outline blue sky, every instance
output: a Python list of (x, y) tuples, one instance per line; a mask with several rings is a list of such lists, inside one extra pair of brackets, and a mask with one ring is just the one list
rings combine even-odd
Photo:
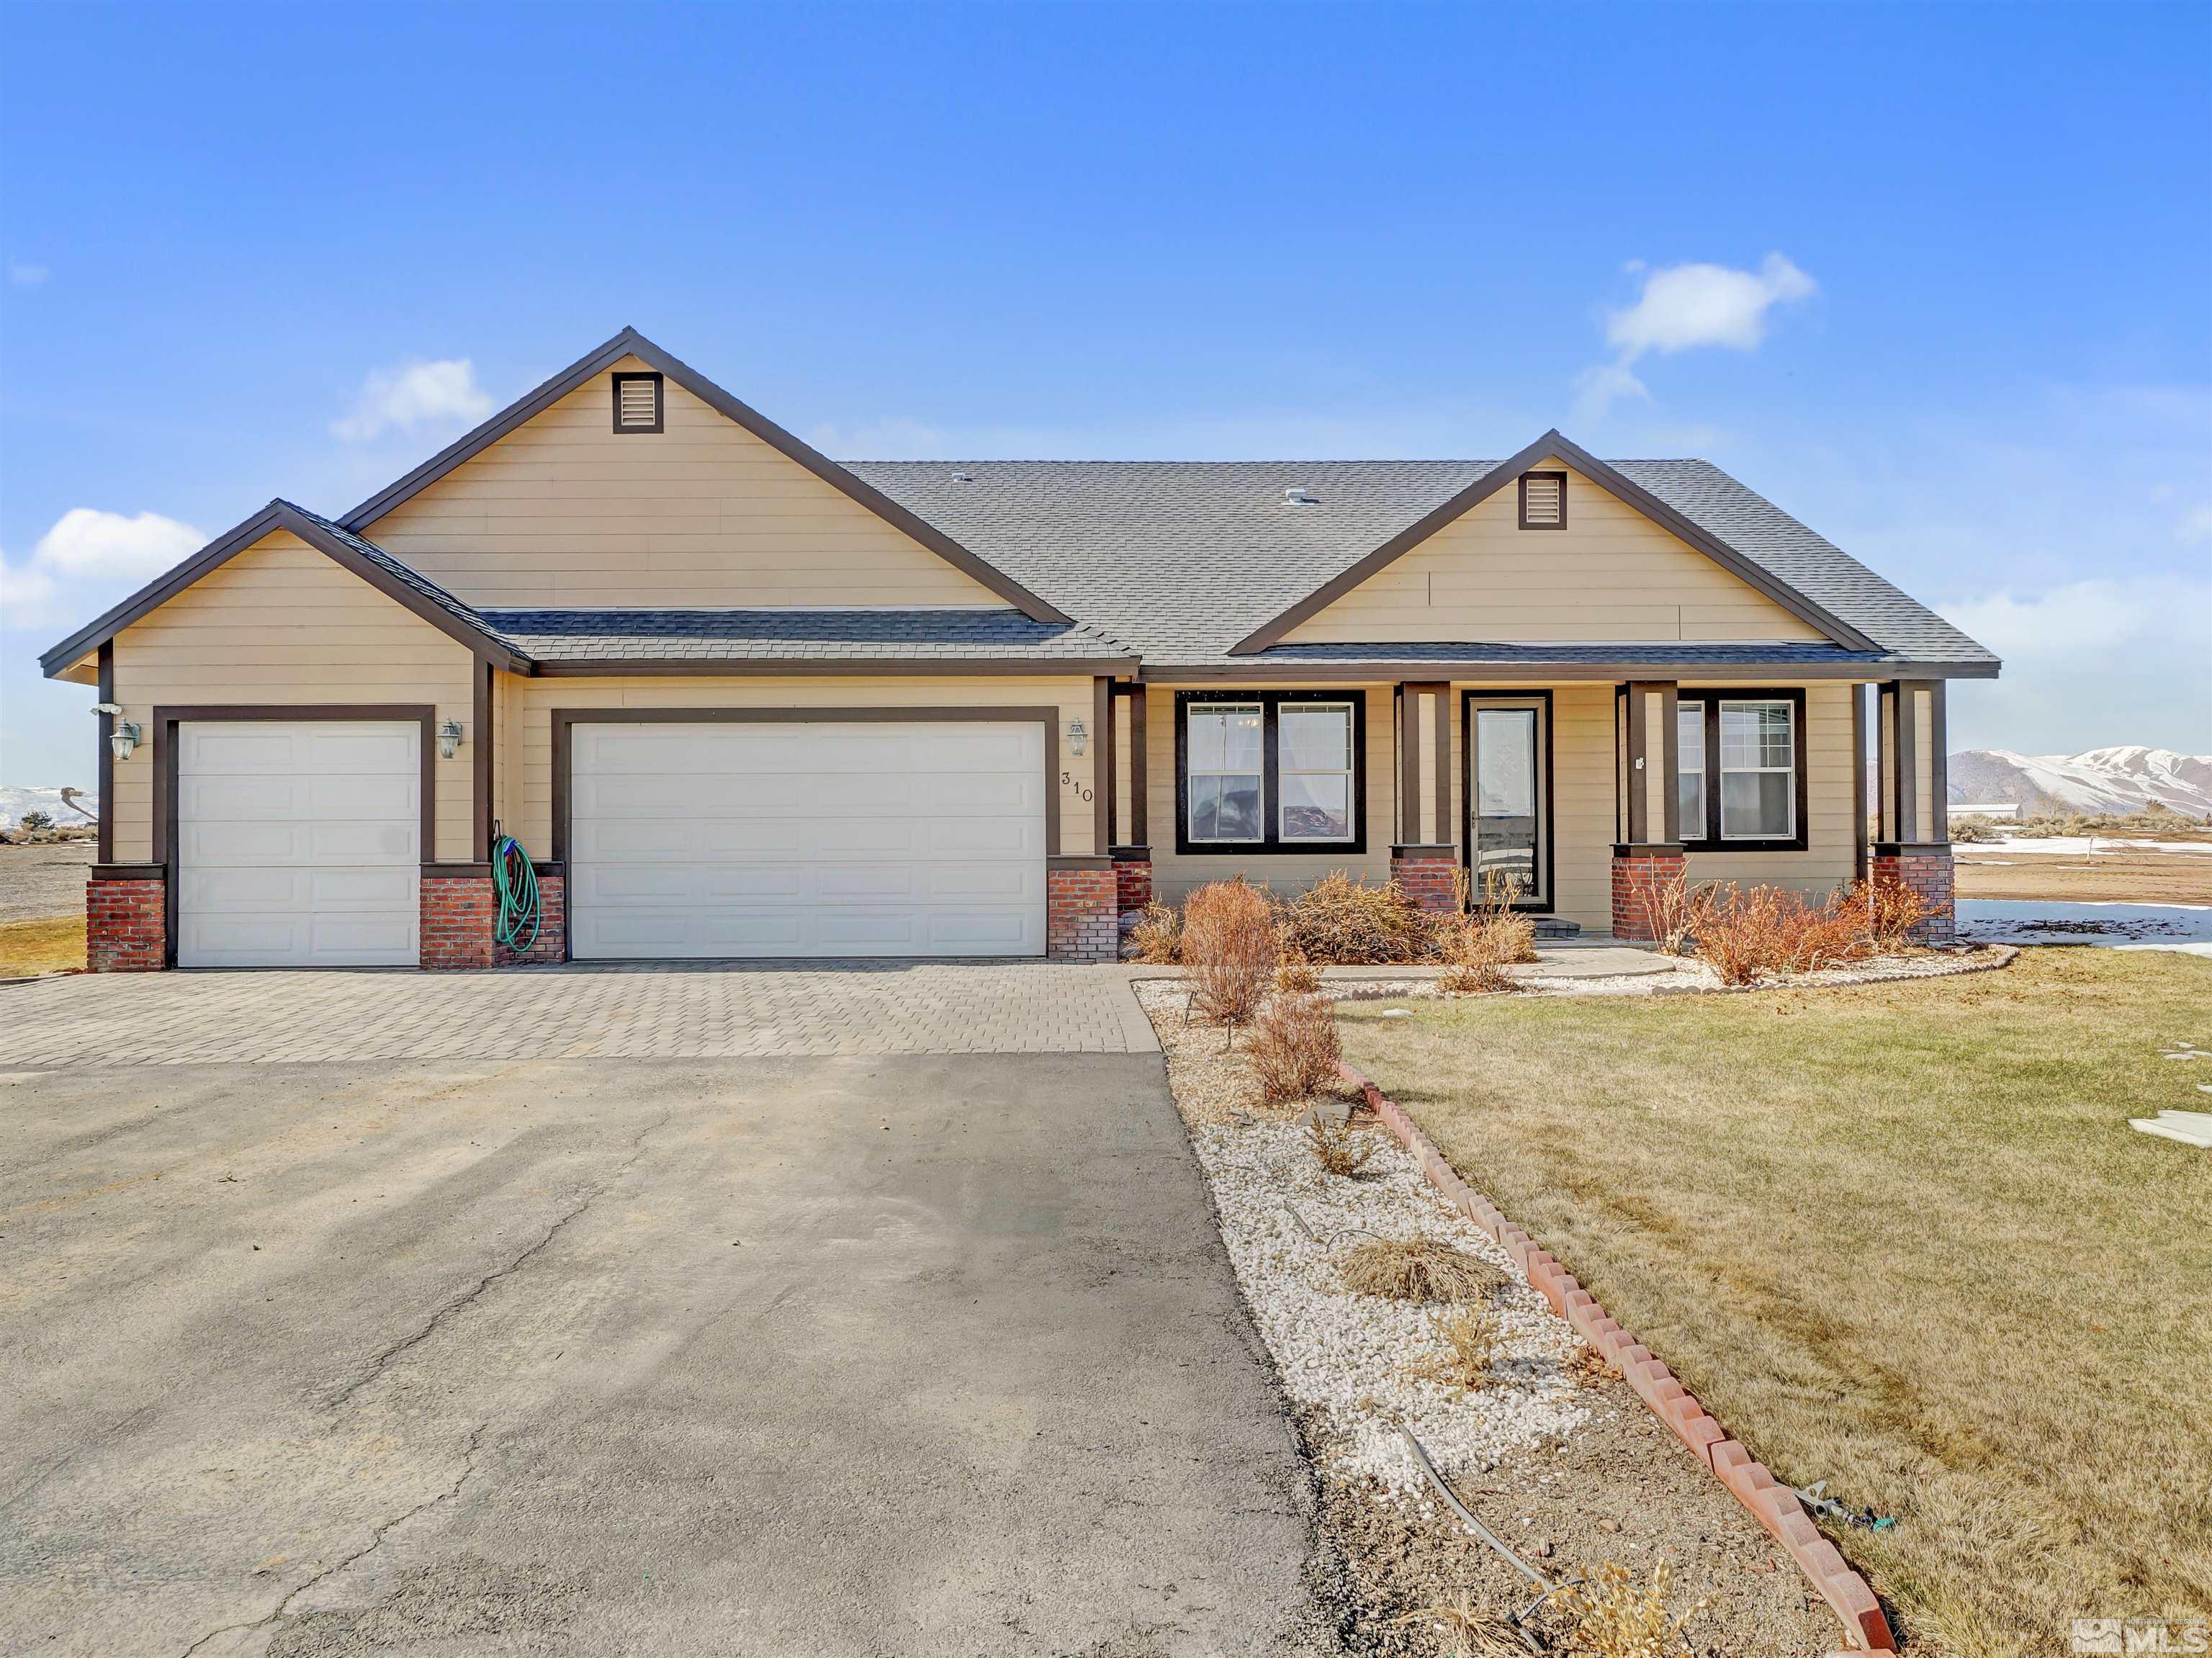
[(88, 695), (38, 678), (36, 652), (277, 493), (338, 512), (628, 322), (835, 455), (1265, 458), (1505, 455), (1554, 423), (1601, 455), (1705, 454), (2005, 653), (2007, 679), (1954, 695), (1953, 744), (2059, 751), (2123, 741), (2212, 750), (2212, 7), (2099, 6), (975, 7), (46, 6), (15, 3), (0, 19), (0, 784), (91, 783)]

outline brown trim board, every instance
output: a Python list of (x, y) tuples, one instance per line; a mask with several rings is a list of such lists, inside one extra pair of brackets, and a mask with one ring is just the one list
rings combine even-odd
[(469, 739), (474, 746), (472, 756), (473, 853), (489, 857), (491, 844), (492, 801), (494, 785), (494, 677), (496, 665), (481, 658), (473, 665), (473, 729)]
[[(113, 817), (114, 756), (108, 740), (114, 732), (115, 717), (102, 713), (97, 720), (98, 751), (95, 774), (100, 811), (97, 830), (97, 859), (102, 865), (113, 862)], [(101, 641), (97, 650), (97, 701), (106, 705), (116, 701), (114, 678), (114, 648), (112, 638)]]
[(715, 383), (629, 327), (548, 380), (415, 469), (345, 513), (339, 523), (357, 532), (626, 356), (635, 356), (806, 470), (913, 538), (1036, 620), (1067, 623), (1071, 619), (941, 531), (745, 404)]
[(1556, 876), (1553, 698), (1548, 689), (1504, 686), (1486, 688), (1463, 688), (1460, 698), (1464, 738), (1462, 760), (1460, 863), (1468, 872), (1470, 893), (1474, 896), (1475, 808), (1477, 799), (1474, 774), (1479, 761), (1476, 714), (1478, 702), (1539, 703), (1540, 755), (1542, 774), (1542, 872), (1544, 895), (1540, 899), (1524, 899), (1513, 906), (1516, 910), (1546, 915), (1556, 909)]
[(529, 670), (537, 677), (699, 677), (836, 676), (844, 677), (981, 677), (1018, 675), (1041, 677), (1127, 674), (1138, 667), (1136, 659), (1040, 659), (1000, 658), (943, 659), (828, 658), (798, 659), (605, 659), (538, 661)]
[(2000, 675), (1996, 663), (1937, 663), (1866, 660), (1777, 663), (1715, 661), (1708, 663), (1653, 662), (1624, 659), (1596, 659), (1527, 665), (1468, 660), (1376, 658), (1370, 660), (1308, 662), (1251, 659), (1217, 664), (1147, 663), (1138, 670), (1138, 678), (1148, 684), (1184, 687), (1225, 686), (1254, 680), (1273, 684), (1395, 683), (1411, 675), (1450, 673), (1462, 681), (1477, 676), (1493, 685), (1516, 683), (1534, 687), (1573, 683), (1619, 683), (1628, 678), (1688, 680), (1762, 673), (1792, 680), (1866, 679), (1869, 675), (1907, 675), (1922, 679), (1994, 679)]
[(1879, 651), (1878, 645), (1601, 460), (1553, 429), (1514, 456), (1504, 461), (1231, 647), (1232, 655), (1248, 655), (1277, 643), (1291, 630), (1516, 480), (1538, 462), (1555, 458), (1656, 522), (1839, 644), (1856, 651)]
[(161, 705), (153, 708), (149, 738), (155, 781), (149, 845), (165, 871), (165, 965), (174, 967), (177, 950), (179, 846), (177, 805), (178, 768), (177, 726), (182, 723), (278, 721), (405, 721), (417, 723), (420, 731), (419, 850), (435, 857), (435, 708), (430, 704), (215, 704), (211, 705)]

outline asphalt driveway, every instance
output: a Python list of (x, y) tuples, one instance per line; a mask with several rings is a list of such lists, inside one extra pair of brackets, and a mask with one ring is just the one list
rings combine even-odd
[(1212, 1654), (1309, 1650), (1307, 1490), (1265, 1361), (1243, 1315), (1156, 1055), (1035, 1054), (672, 1060), (592, 1058), (32, 1067), (0, 1073), (0, 1649), (59, 1654)]

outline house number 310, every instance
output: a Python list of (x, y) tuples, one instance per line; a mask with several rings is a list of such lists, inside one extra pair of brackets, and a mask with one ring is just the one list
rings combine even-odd
[(1092, 788), (1078, 784), (1072, 773), (1063, 771), (1060, 781), (1073, 791), (1080, 801), (1087, 803), (1094, 799)]

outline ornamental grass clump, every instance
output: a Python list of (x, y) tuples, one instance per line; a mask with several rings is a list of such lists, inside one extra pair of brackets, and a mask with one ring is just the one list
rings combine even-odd
[(1493, 1367), (1502, 1354), (1502, 1331), (1498, 1319), (1486, 1306), (1468, 1306), (1435, 1320), (1434, 1328), (1443, 1347), (1418, 1361), (1413, 1371), (1417, 1377), (1467, 1389), (1486, 1388), (1496, 1381)]
[(1332, 872), (1285, 905), (1279, 921), (1283, 947), (1310, 963), (1321, 965), (1405, 964), (1430, 959), (1430, 929), (1426, 915), (1394, 880), (1373, 886), (1340, 870)]
[(1572, 1621), (1561, 1651), (1598, 1658), (1687, 1658), (1690, 1649), (1682, 1635), (1683, 1626), (1710, 1604), (1702, 1597), (1677, 1616), (1668, 1616), (1669, 1570), (1663, 1563), (1655, 1567), (1648, 1585), (1637, 1582), (1624, 1566), (1608, 1559), (1590, 1570), (1585, 1582), (1565, 1589), (1554, 1600), (1557, 1611)]
[(1342, 1045), (1330, 1005), (1317, 995), (1278, 995), (1267, 1000), (1253, 1025), (1245, 1051), (1265, 1102), (1305, 1098), (1335, 1080)]
[(1144, 905), (1130, 937), (1139, 961), (1150, 964), (1171, 965), (1179, 962), (1181, 955), (1182, 918), (1173, 906), (1154, 900)]
[(1504, 1275), (1483, 1260), (1439, 1239), (1419, 1237), (1409, 1239), (1367, 1239), (1352, 1248), (1341, 1265), (1339, 1274), (1345, 1287), (1352, 1292), (1418, 1303), (1468, 1303), (1482, 1299), (1504, 1284)]
[(1317, 1113), (1307, 1121), (1306, 1143), (1323, 1173), (1346, 1179), (1358, 1177), (1371, 1158), (1375, 1148), (1371, 1137), (1324, 1113)]
[(1191, 894), (1184, 907), (1180, 953), (1197, 1006), (1210, 1017), (1223, 1023), (1247, 1023), (1259, 1009), (1273, 981), (1279, 957), (1272, 905), (1267, 894), (1239, 879), (1206, 884)]

